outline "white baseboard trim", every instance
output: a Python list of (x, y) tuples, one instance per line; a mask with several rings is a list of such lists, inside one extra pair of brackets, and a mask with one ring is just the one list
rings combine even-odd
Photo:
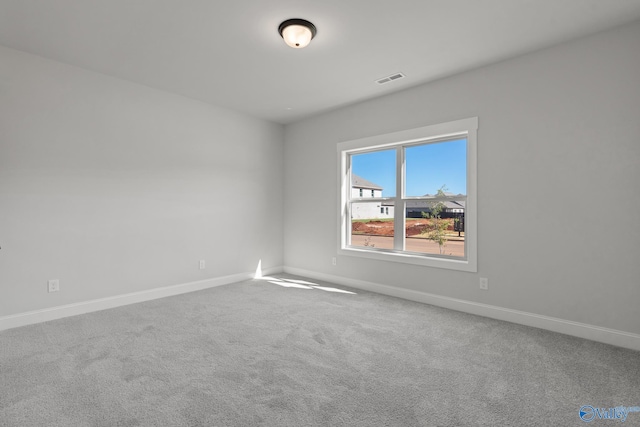
[(283, 272), (313, 279), (326, 281), (345, 286), (437, 306), (463, 312), (547, 330), (590, 340), (634, 350), (640, 351), (640, 335), (622, 331), (557, 318), (516, 310), (422, 292), (365, 281), (326, 274), (313, 271), (285, 266)]
[[(65, 305), (0, 317), (0, 331), (13, 328), (93, 312), (143, 302), (206, 289), (248, 280), (254, 277), (255, 272), (241, 273), (220, 277), (152, 289), (148, 290)], [(283, 266), (263, 269), (263, 274), (276, 274), (283, 271)]]

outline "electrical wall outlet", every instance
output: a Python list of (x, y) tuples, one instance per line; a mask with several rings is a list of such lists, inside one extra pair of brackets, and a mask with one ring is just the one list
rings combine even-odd
[(337, 259), (336, 257), (332, 257), (332, 265), (335, 266), (337, 265)]
[(479, 281), (479, 288), (482, 290), (488, 290), (489, 288), (488, 282), (488, 278), (480, 278)]
[(48, 281), (48, 291), (49, 293), (54, 292), (58, 292), (60, 288), (59, 287), (59, 280), (57, 279), (53, 279)]
[(206, 265), (206, 264), (205, 260), (200, 260), (199, 263), (199, 269), (205, 269)]

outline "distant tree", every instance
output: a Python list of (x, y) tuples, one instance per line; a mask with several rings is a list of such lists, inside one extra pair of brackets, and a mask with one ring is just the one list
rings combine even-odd
[[(421, 212), (422, 217), (430, 220), (426, 228), (422, 230), (421, 234), (426, 234), (428, 239), (429, 239), (439, 244), (439, 253), (444, 254), (444, 249), (448, 240), (447, 230), (449, 225), (448, 221), (441, 218), (441, 213), (446, 207), (445, 203), (441, 200), (430, 202), (430, 212)], [(446, 186), (443, 185), (437, 192), (436, 197), (445, 197)]]

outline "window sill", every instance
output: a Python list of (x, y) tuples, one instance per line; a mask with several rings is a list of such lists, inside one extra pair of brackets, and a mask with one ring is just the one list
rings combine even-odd
[(468, 260), (461, 259), (443, 258), (432, 256), (426, 256), (407, 253), (378, 250), (371, 250), (352, 247), (345, 247), (338, 250), (339, 255), (351, 256), (376, 260), (438, 268), (469, 272), (477, 272), (477, 266)]

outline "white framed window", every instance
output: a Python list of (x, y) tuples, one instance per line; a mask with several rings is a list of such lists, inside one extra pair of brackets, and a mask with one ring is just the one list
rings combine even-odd
[[(343, 142), (337, 145), (339, 168), (339, 254), (473, 272), (477, 271), (477, 138), (478, 119), (476, 117)], [(370, 197), (364, 198), (362, 192), (353, 193), (354, 181), (371, 183), (383, 189)], [(384, 206), (386, 213), (378, 212), (378, 206)]]

